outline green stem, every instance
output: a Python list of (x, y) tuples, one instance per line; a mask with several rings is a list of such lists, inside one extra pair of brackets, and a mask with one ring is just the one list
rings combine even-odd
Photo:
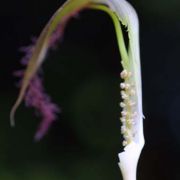
[(129, 65), (129, 59), (127, 51), (124, 40), (123, 33), (121, 27), (121, 25), (118, 18), (115, 13), (110, 10), (109, 8), (104, 5), (90, 4), (89, 3), (88, 7), (94, 9), (103, 11), (110, 15), (110, 16), (112, 19), (114, 25), (117, 38), (118, 45), (122, 61), (121, 62), (124, 69), (128, 69)]

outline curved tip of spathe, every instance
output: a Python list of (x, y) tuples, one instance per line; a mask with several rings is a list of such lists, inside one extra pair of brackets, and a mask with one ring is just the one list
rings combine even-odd
[(18, 106), (17, 101), (16, 102), (13, 106), (10, 112), (10, 125), (11, 127), (15, 127), (15, 113)]
[(19, 95), (17, 99), (10, 112), (10, 123), (11, 127), (14, 127), (15, 125), (15, 113), (17, 109), (21, 103), (23, 99), (25, 90), (26, 90), (25, 87), (23, 89), (22, 87)]
[(15, 109), (13, 107), (10, 113), (10, 125), (11, 127), (15, 127), (15, 117), (14, 119), (15, 113)]

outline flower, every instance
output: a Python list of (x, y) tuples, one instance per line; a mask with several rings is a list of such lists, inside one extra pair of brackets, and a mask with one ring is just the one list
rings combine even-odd
[[(42, 136), (47, 130), (48, 124), (54, 120), (58, 111), (57, 106), (53, 104), (44, 92), (42, 85), (42, 80), (39, 76), (39, 69), (48, 51), (48, 49), (53, 48), (59, 38), (61, 38), (65, 27), (69, 19), (83, 9), (87, 8), (105, 11), (105, 12), (109, 14), (113, 21), (115, 27), (119, 49), (121, 56), (121, 62), (123, 69), (119, 76), (125, 81), (120, 84), (121, 90), (122, 101), (120, 104), (122, 110), (120, 119), (122, 124), (121, 131), (124, 138), (123, 145), (125, 151), (119, 154), (120, 162), (119, 164), (124, 180), (136, 180), (136, 168), (141, 151), (144, 145), (143, 126), (142, 100), (141, 75), (140, 61), (139, 38), (139, 24), (137, 15), (133, 7), (125, 0), (68, 0), (64, 5), (57, 10), (43, 30), (34, 46), (30, 48), (31, 54), (27, 56), (28, 62), (27, 67), (23, 75), (20, 92), (17, 100), (11, 111), (11, 124), (14, 124), (14, 114), (18, 106), (19, 106), (23, 99), (28, 102), (27, 104), (34, 107), (40, 111), (44, 120), (37, 136), (37, 139), (41, 138)], [(127, 49), (124, 41), (120, 23), (122, 23), (127, 29), (129, 40), (129, 46)], [(36, 94), (38, 100), (32, 101), (34, 94)]]

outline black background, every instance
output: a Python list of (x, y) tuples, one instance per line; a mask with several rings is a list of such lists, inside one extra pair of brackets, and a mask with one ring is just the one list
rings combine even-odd
[[(62, 112), (44, 139), (37, 143), (32, 140), (40, 119), (35, 116), (33, 110), (25, 108), (23, 103), (18, 110), (16, 116), (16, 128), (11, 128), (9, 122), (9, 113), (19, 91), (15, 86), (17, 79), (12, 76), (13, 71), (22, 67), (19, 62), (23, 54), (18, 51), (19, 47), (30, 44), (32, 37), (37, 37), (53, 13), (65, 1), (59, 0), (45, 0), (30, 0), (1, 1), (0, 10), (0, 44), (1, 48), (0, 63), (0, 80), (1, 84), (0, 95), (0, 179), (4, 180), (54, 180), (58, 179), (67, 180), (71, 179), (76, 180), (87, 179), (96, 180), (121, 179), (117, 164), (118, 160), (117, 155), (122, 149), (121, 142), (119, 115), (120, 111), (118, 104), (120, 100), (119, 89), (120, 58), (113, 26), (110, 18), (105, 13), (89, 10), (83, 11), (76, 19), (72, 19), (68, 25), (63, 40), (56, 51), (51, 51), (44, 64), (44, 83), (48, 93), (52, 96), (53, 101), (61, 107)], [(138, 168), (138, 180), (180, 180), (180, 159), (179, 155), (180, 145), (180, 73), (180, 1), (176, 0), (153, 0), (149, 1), (137, 0), (131, 1), (139, 15), (140, 23), (140, 32), (141, 54), (144, 114), (146, 118), (144, 124), (146, 144), (142, 153)]]

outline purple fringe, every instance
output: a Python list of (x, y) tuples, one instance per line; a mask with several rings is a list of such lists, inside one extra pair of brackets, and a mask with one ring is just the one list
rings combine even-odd
[[(39, 116), (41, 116), (42, 120), (37, 131), (35, 135), (35, 140), (38, 141), (42, 139), (42, 138), (47, 132), (53, 121), (54, 122), (57, 118), (56, 114), (60, 112), (60, 110), (58, 106), (52, 102), (50, 97), (46, 94), (43, 85), (43, 81), (42, 76), (41, 78), (38, 72), (33, 78), (30, 83), (25, 95), (24, 100), (27, 107), (31, 107), (35, 109), (38, 113)], [(25, 53), (25, 55), (21, 60), (21, 64), (26, 67), (32, 55), (34, 49), (34, 45), (36, 41), (35, 37), (32, 40), (33, 44), (29, 46), (25, 47), (21, 47), (20, 50), (21, 52)], [(62, 35), (63, 31), (59, 25), (56, 31), (55, 31), (50, 39), (49, 44), (49, 48), (55, 48), (55, 47), (58, 42), (58, 41)], [(22, 81), (24, 74), (26, 68), (22, 70), (18, 70), (13, 73), (14, 75), (15, 76), (20, 78), (20, 83), (19, 81), (18, 86), (21, 86)]]

